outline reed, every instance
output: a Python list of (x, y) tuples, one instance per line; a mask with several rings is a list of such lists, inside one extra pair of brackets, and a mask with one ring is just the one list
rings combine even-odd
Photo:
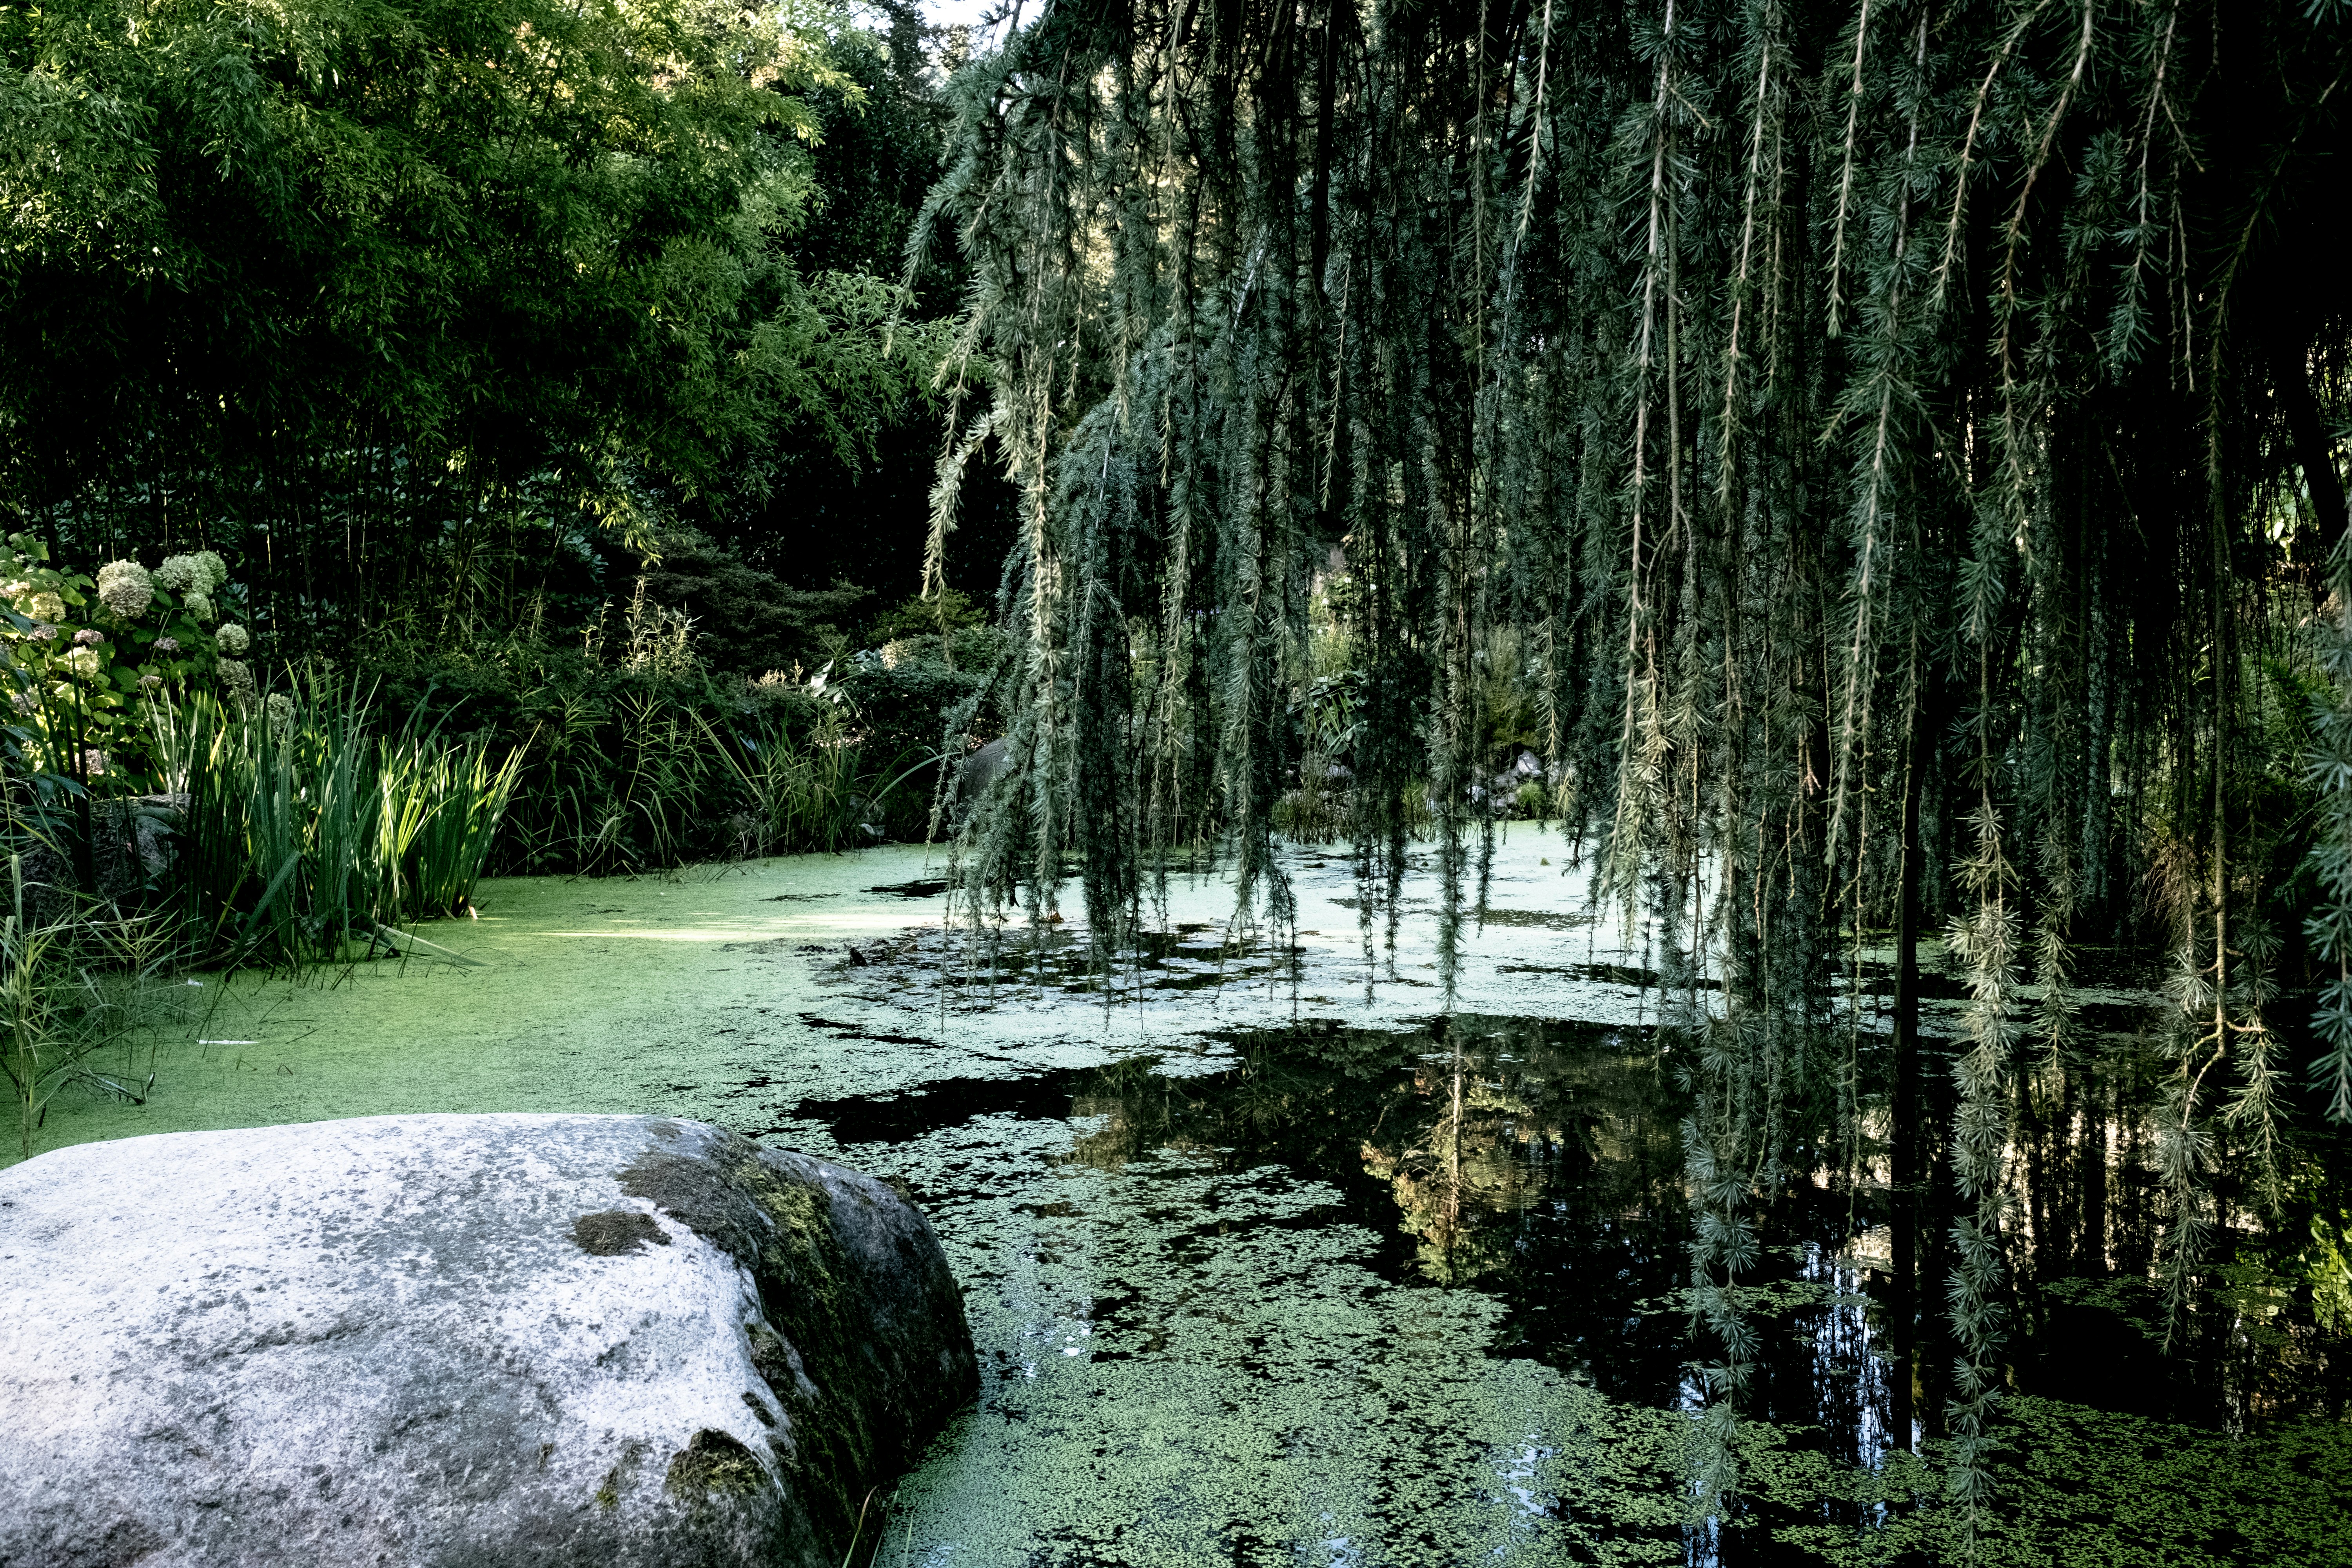
[(910, 780), (939, 764), (940, 752), (915, 749), (862, 769), (874, 742), (853, 732), (851, 719), (837, 708), (829, 708), (798, 737), (783, 725), (749, 735), (724, 733), (706, 720), (701, 721), (706, 753), (722, 766), (747, 803), (735, 848), (740, 855), (832, 851), (858, 847), (877, 834), (884, 819), (928, 808), (919, 795), (899, 794)]
[(858, 809), (867, 797), (856, 788), (855, 748), (837, 709), (822, 714), (798, 740), (782, 726), (766, 734), (738, 738), (723, 735), (706, 720), (702, 727), (709, 753), (721, 760), (748, 798), (747, 824), (738, 848), (749, 854), (803, 851), (834, 851), (856, 841)]
[(194, 696), (156, 724), (162, 770), (186, 795), (173, 891), (193, 931), (198, 957), (226, 963), (259, 963), (299, 970), (403, 945), (398, 924), (456, 913), (468, 905), (520, 774), (523, 747), (498, 755), (486, 739), (448, 740), (412, 725), (386, 738), (372, 733), (368, 696), (319, 676), (248, 706)]
[(520, 778), (527, 745), (509, 747), (502, 759), (494, 760), (491, 741), (478, 737), (434, 750), (420, 771), (427, 805), (408, 865), (415, 900), (410, 905), (411, 918), (419, 919), (455, 914), (471, 907), (474, 891), (484, 871), (498, 830)]
[[(7, 859), (9, 903), (0, 917), (0, 1067), (17, 1112), (19, 1153), (28, 1158), (51, 1101), (59, 1090), (77, 1086), (105, 1098), (140, 1101), (147, 1083), (138, 1079), (136, 1047), (179, 1011), (179, 997), (161, 978), (181, 946), (177, 921), (167, 912), (129, 915), (95, 900), (74, 899), (64, 912), (44, 916), (20, 853)], [(125, 1054), (121, 1068), (99, 1061), (100, 1053), (120, 1046)]]

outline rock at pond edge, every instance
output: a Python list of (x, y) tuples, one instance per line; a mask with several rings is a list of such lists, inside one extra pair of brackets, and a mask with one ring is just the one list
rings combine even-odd
[(0, 1402), (14, 1428), (0, 1450), (0, 1568), (241, 1564), (635, 1565), (838, 1563), (866, 1491), (908, 1467), (979, 1382), (961, 1295), (927, 1220), (884, 1183), (698, 1122), (643, 1117), (516, 1115), (386, 1117), (228, 1131), (165, 1134), (60, 1149), (0, 1173)]

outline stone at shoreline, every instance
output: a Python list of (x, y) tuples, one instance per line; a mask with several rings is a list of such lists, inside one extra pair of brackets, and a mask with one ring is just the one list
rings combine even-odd
[(1009, 771), (1012, 760), (1006, 741), (1000, 738), (989, 742), (957, 763), (951, 810), (959, 816), (968, 813), (988, 788)]
[(882, 1182), (698, 1122), (645, 1117), (517, 1114), (384, 1117), (229, 1131), (165, 1134), (67, 1148), (0, 1173), (0, 1568), (94, 1568), (121, 1564), (447, 1565), (838, 1564), (870, 1491), (869, 1531), (898, 1475), (978, 1385), (961, 1294), (923, 1215)]
[(177, 851), (177, 836), (190, 796), (183, 793), (121, 797), (95, 802), (89, 805), (90, 862), (95, 885), (82, 889), (69, 846), (77, 827), (72, 815), (60, 810), (26, 849), (22, 866), (29, 912), (37, 924), (62, 921), (73, 915), (76, 891), (116, 900), (131, 900), (168, 875)]

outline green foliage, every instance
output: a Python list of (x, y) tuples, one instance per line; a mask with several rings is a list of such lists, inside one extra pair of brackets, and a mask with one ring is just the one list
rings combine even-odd
[(2336, 1333), (2352, 1332), (2352, 1216), (2315, 1212), (2310, 1222), (2310, 1244), (2302, 1259), (2305, 1265), (2305, 1276), (2312, 1292), (2314, 1315), (2322, 1330)]
[(21, 675), (13, 708), (27, 735), (21, 753), (24, 766), (110, 794), (138, 793), (159, 784), (150, 765), (155, 705), (220, 682), (235, 690), (252, 691), (250, 667), (239, 658), (250, 648), (250, 635), (233, 618), (238, 607), (225, 563), (213, 552), (170, 558), (152, 574), (133, 562), (110, 563), (94, 579), (51, 564), (47, 544), (31, 534), (16, 533), (0, 549), (0, 593), (9, 610), (0, 627), (0, 658)]
[(688, 616), (698, 628), (697, 657), (715, 668), (758, 677), (772, 670), (814, 669), (831, 657), (841, 630), (869, 596), (866, 590), (842, 582), (821, 591), (794, 588), (699, 533), (686, 531), (664, 536), (658, 559), (648, 561), (640, 580), (647, 598)]
[[(501, 871), (641, 872), (692, 859), (856, 847), (879, 836), (922, 837), (931, 774), (908, 771), (937, 758), (946, 713), (983, 685), (982, 674), (941, 662), (935, 639), (918, 639), (887, 659), (874, 651), (749, 679), (704, 659), (706, 648), (731, 658), (726, 621), (708, 633), (652, 596), (661, 578), (649, 573), (637, 596), (574, 647), (525, 634), (459, 647), (385, 638), (362, 667), (382, 692), (380, 710), (424, 731), (521, 756), (489, 864)], [(838, 632), (794, 619), (827, 598), (787, 591), (781, 623), (839, 645)], [(956, 634), (955, 652), (984, 666), (996, 648), (996, 634), (976, 626)], [(829, 603), (854, 604), (855, 591), (842, 590)]]
[[(144, 1089), (133, 1071), (138, 1044), (153, 1042), (155, 1029), (176, 1013), (176, 988), (162, 983), (162, 973), (178, 952), (176, 923), (166, 912), (126, 916), (68, 900), (64, 908), (44, 915), (19, 854), (8, 859), (10, 904), (0, 915), (0, 1065), (17, 1109), (19, 1151), (26, 1158), (51, 1100), (61, 1088), (78, 1085), (115, 1100), (140, 1100)], [(117, 1046), (124, 1050), (123, 1068), (92, 1058)]]
[(2325, 1095), (2331, 1117), (2352, 1121), (2352, 536), (2338, 547), (2335, 574), (2336, 605), (2319, 636), (2319, 659), (2332, 684), (2326, 698), (2313, 701), (2310, 727), (2312, 745), (2305, 761), (2307, 775), (2320, 800), (2320, 829), (2311, 857), (2323, 900), (2308, 919), (2307, 934), (2317, 958), (2333, 969), (2323, 985), (2314, 1024), (2324, 1048), (2310, 1068), (2314, 1086)]
[[(890, 663), (878, 659), (855, 664), (837, 679), (837, 689), (856, 710), (859, 730), (879, 763), (887, 758), (901, 758), (899, 764), (936, 753), (942, 747), (944, 716), (983, 689), (987, 671), (950, 667), (937, 657), (935, 646), (917, 642)], [(931, 657), (915, 657), (917, 647)]]
[(446, 649), (412, 644), (383, 647), (364, 668), (381, 686), (383, 709), (444, 735), (474, 737), (526, 753), (491, 860), (500, 871), (632, 872), (735, 852), (740, 829), (729, 821), (749, 806), (737, 769), (769, 735), (805, 730), (817, 715), (803, 689), (784, 678), (760, 685), (712, 670), (696, 657), (691, 631), (639, 598), (604, 640), (567, 647), (521, 635), (497, 645)]
[(458, 912), (467, 904), (518, 778), (521, 756), (509, 749), (494, 763), (485, 741), (446, 742), (413, 726), (387, 739), (372, 732), (367, 697), (315, 673), (295, 688), (248, 704), (196, 694), (170, 710), (163, 751), (186, 786), (167, 892), (188, 923), (196, 955), (229, 965), (253, 962), (300, 970), (411, 947), (399, 924)]
[(829, 707), (798, 736), (782, 728), (735, 749), (710, 736), (716, 753), (730, 764), (748, 800), (749, 811), (740, 817), (738, 853), (833, 851), (859, 846), (864, 827), (854, 770), (859, 756), (837, 707)]
[(930, 596), (912, 595), (877, 617), (867, 631), (868, 640), (878, 646), (902, 639), (911, 640), (929, 637), (935, 644), (944, 634), (987, 626), (991, 617), (959, 589), (946, 588)]
[(852, 456), (928, 371), (935, 333), (901, 321), (899, 291), (869, 276), (796, 266), (788, 244), (813, 207), (811, 91), (854, 111), (864, 89), (834, 62), (848, 37), (835, 12), (810, 3), (747, 11), (702, 0), (569, 5), (537, 0), (166, 4), (133, 14), (90, 0), (0, 14), (0, 205), (11, 214), (0, 266), (0, 499), (86, 555), (113, 554), (136, 537), (208, 541), (253, 563), (257, 604), (289, 654), (404, 612), (520, 621), (535, 595), (579, 591), (574, 575), (611, 534), (645, 544), (668, 515), (698, 498), (754, 498), (781, 441), (818, 442)]
[[(806, 218), (792, 237), (791, 249), (804, 270), (896, 278), (903, 268), (905, 242), (940, 165), (940, 136), (921, 13), (909, 0), (881, 0), (864, 11), (866, 26), (836, 25), (828, 32), (834, 75), (798, 94), (816, 127), (811, 162), (815, 189)], [(929, 319), (951, 314), (961, 285), (950, 255), (936, 256), (913, 279), (913, 314)]]
[[(740, 707), (740, 679), (714, 677), (694, 654), (691, 617), (650, 599), (644, 582), (620, 614), (601, 613), (584, 637), (558, 644), (531, 632), (465, 639), (386, 633), (362, 650), (360, 677), (380, 693), (379, 709), (408, 726), (444, 735), (488, 738), (527, 755), (498, 852), (497, 865), (506, 869), (614, 869), (662, 861), (675, 850), (674, 835), (641, 845), (632, 826), (672, 827), (678, 801), (655, 798), (650, 824), (628, 806), (644, 805), (648, 772), (679, 773), (657, 757), (664, 737), (689, 762), (698, 744), (694, 714), (708, 707)], [(616, 807), (615, 795), (635, 791)]]
[(479, 735), (452, 744), (410, 731), (380, 741), (376, 773), (379, 792), (377, 862), (386, 868), (391, 902), (411, 921), (467, 912), (528, 758), (527, 748), (516, 745), (494, 762), (494, 742)]

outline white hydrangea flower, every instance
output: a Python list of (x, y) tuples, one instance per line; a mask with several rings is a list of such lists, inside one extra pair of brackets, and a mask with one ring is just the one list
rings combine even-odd
[(51, 623), (61, 621), (65, 615), (65, 607), (59, 595), (51, 592), (40, 592), (31, 595), (26, 612), (35, 619)]
[(247, 664), (233, 658), (222, 658), (218, 664), (218, 671), (224, 686), (240, 703), (249, 703), (256, 693), (255, 679)]
[(134, 560), (120, 560), (102, 565), (97, 577), (99, 597), (109, 608), (126, 620), (136, 619), (144, 613), (153, 598), (152, 583), (147, 571)]
[(34, 690), (17, 690), (10, 700), (15, 710), (19, 715), (29, 717), (38, 713), (42, 705), (39, 696)]
[(198, 569), (194, 558), (187, 555), (168, 556), (152, 574), (153, 584), (174, 594), (184, 593), (197, 585)]
[(85, 679), (96, 679), (105, 671), (106, 660), (95, 647), (77, 646), (67, 651), (60, 661), (76, 676)]
[(248, 632), (239, 623), (225, 622), (215, 629), (215, 636), (220, 648), (224, 653), (233, 656), (243, 656), (251, 645)]
[(191, 616), (200, 623), (209, 622), (215, 618), (216, 612), (208, 595), (201, 590), (191, 588), (183, 596), (183, 605)]
[(191, 559), (200, 576), (194, 585), (198, 591), (209, 595), (226, 584), (229, 574), (223, 559), (214, 551), (206, 550), (196, 552)]
[(290, 730), (294, 716), (294, 704), (290, 697), (283, 692), (272, 692), (266, 700), (265, 708), (268, 719), (274, 734), (282, 739)]

